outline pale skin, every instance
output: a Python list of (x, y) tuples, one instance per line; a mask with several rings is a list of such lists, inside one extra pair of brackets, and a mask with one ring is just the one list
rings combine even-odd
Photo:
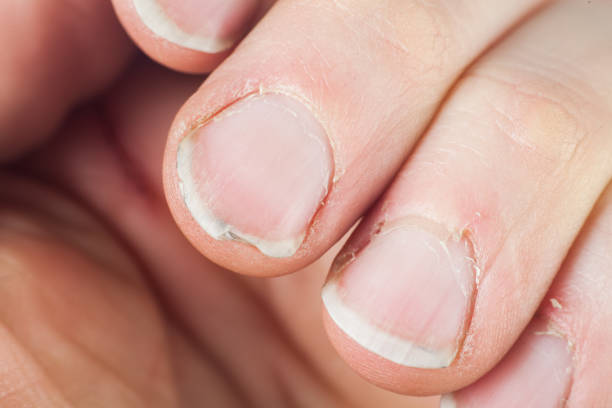
[[(2, 58), (0, 62), (0, 335), (0, 407), (285, 407), (434, 407), (440, 394), (447, 394), (442, 406), (607, 407), (612, 401), (607, 381), (612, 375), (612, 273), (612, 7), (609, 2), (568, 0), (560, 2), (306, 0), (202, 2), (152, 2), (127, 0), (75, 2), (48, 0), (31, 5), (20, 1), (0, 5)], [(265, 206), (284, 201), (258, 197), (257, 180), (223, 179), (213, 201), (205, 201), (214, 183), (197, 184), (195, 192), (230, 232), (212, 235), (185, 195), (185, 181), (178, 172), (181, 144), (195, 130), (208, 128), (207, 138), (228, 129), (218, 112), (232, 119), (254, 105), (267, 121), (244, 129), (263, 129), (274, 138), (273, 112), (290, 97), (291, 114), (300, 116), (296, 129), (285, 116), (284, 128), (323, 134), (310, 148), (321, 186), (309, 183), (304, 203), (304, 232), (300, 232), (300, 211), (285, 217), (284, 209)], [(207, 168), (233, 172), (241, 135), (234, 130), (232, 146), (209, 157), (229, 156)], [(242, 176), (258, 174), (256, 150), (247, 149), (249, 164)], [(293, 189), (290, 169), (275, 169)], [(447, 258), (453, 272), (451, 281), (441, 269)], [(293, 225), (290, 236), (271, 220)], [(205, 79), (176, 72), (213, 73)], [(188, 19), (167, 25), (166, 16)], [(441, 306), (428, 313), (431, 298)], [(145, 60), (138, 47), (156, 61)], [(262, 187), (273, 188), (273, 176)]]

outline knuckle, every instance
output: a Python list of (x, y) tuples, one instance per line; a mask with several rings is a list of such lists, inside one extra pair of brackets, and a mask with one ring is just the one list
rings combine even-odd
[(527, 90), (516, 90), (509, 95), (511, 100), (504, 108), (508, 118), (514, 119), (518, 126), (514, 126), (513, 139), (539, 156), (554, 160), (567, 161), (575, 154), (577, 147), (585, 137), (586, 133), (582, 123), (572, 109), (568, 109), (567, 104), (559, 100), (546, 96), (546, 92), (531, 92)]
[(416, 0), (407, 2), (401, 7), (387, 7), (385, 12), (378, 17), (378, 26), (381, 27), (380, 32), (391, 49), (398, 50), (404, 55), (409, 67), (415, 72), (422, 74), (444, 66), (452, 60), (451, 55), (452, 50), (456, 49), (453, 45), (453, 24), (449, 14), (438, 2)]
[(592, 151), (592, 147), (599, 139), (603, 116), (601, 109), (602, 104), (597, 102), (597, 97), (587, 85), (575, 82), (571, 84), (531, 73), (521, 75), (516, 72), (490, 75), (478, 73), (471, 77), (477, 81), (477, 86), (483, 86), (482, 95), (486, 95), (485, 114), (501, 134), (517, 149), (522, 151), (527, 155), (559, 165), (564, 165), (571, 161), (584, 159), (584, 155)]
[(352, 20), (351, 27), (360, 27), (359, 39), (370, 44), (369, 48), (377, 51), (382, 57), (393, 61), (392, 65), (401, 66), (403, 75), (422, 76), (429, 73), (434, 74), (453, 61), (452, 56), (459, 51), (460, 42), (455, 41), (456, 22), (450, 11), (439, 1), (413, 0), (385, 0), (381, 1), (361, 0), (333, 0), (334, 7), (339, 16), (344, 20), (348, 18)]

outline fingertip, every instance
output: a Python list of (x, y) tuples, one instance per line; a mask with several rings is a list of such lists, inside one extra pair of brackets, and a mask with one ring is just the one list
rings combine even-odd
[(150, 58), (167, 67), (181, 72), (198, 74), (210, 72), (226, 58), (251, 25), (259, 10), (258, 0), (238, 0), (224, 1), (210, 0), (206, 2), (175, 2), (171, 0), (112, 0), (118, 17), (125, 29), (133, 40)]
[(428, 396), (438, 394), (438, 382), (432, 375), (431, 370), (415, 369), (406, 369), (364, 348), (350, 337), (338, 326), (325, 307), (322, 308), (323, 323), (330, 342), (343, 360), (359, 375), (369, 382), (379, 387), (396, 393), (415, 396)]
[(274, 277), (294, 272), (310, 263), (310, 257), (307, 250), (301, 249), (292, 257), (282, 258), (272, 258), (264, 254), (254, 246), (241, 240), (221, 239), (216, 239), (204, 231), (200, 223), (194, 218), (187, 205), (181, 190), (181, 181), (177, 174), (177, 158), (178, 140), (171, 138), (166, 147), (164, 162), (163, 177), (165, 194), (172, 216), (186, 238), (201, 254), (218, 265), (239, 274), (258, 277)]

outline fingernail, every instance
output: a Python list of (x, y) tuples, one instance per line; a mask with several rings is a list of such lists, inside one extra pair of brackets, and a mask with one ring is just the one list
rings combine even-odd
[(271, 257), (288, 257), (293, 255), (302, 244), (313, 217), (327, 195), (333, 171), (332, 153), (326, 133), (309, 109), (295, 98), (275, 93), (265, 93), (238, 101), (180, 142), (177, 157), (177, 168), (183, 199), (192, 216), (212, 238), (246, 242), (256, 247), (264, 254)]
[(440, 408), (457, 408), (456, 402), (453, 395), (451, 394), (446, 394), (442, 396), (440, 400)]
[(257, 0), (133, 0), (134, 8), (144, 24), (155, 34), (171, 42), (186, 48), (209, 53), (217, 53), (231, 48), (235, 42), (243, 32), (246, 25), (257, 8)]
[[(493, 408), (514, 407), (536, 408), (543, 407), (559, 407), (564, 406), (570, 389), (572, 369), (572, 351), (567, 341), (560, 336), (553, 333), (532, 333), (528, 335), (524, 335), (504, 359), (491, 371), (477, 382), (466, 388), (453, 394), (445, 395), (441, 401), (441, 408), (456, 408), (489, 407)], [(527, 334), (530, 328), (526, 330)]]
[(470, 244), (463, 239), (453, 236), (439, 226), (427, 223), (420, 225), (401, 223), (375, 235), (367, 246), (358, 253), (353, 261), (332, 276), (323, 289), (322, 296), (327, 312), (338, 327), (358, 344), (381, 357), (401, 365), (419, 368), (440, 368), (449, 366), (456, 356), (466, 328), (467, 317), (470, 312), (475, 283), (474, 267)]

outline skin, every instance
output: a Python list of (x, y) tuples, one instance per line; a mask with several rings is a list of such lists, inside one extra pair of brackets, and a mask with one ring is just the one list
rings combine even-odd
[[(505, 84), (480, 82), (522, 45), (520, 34), (500, 43), (452, 92), (432, 128), (429, 121), (462, 70), (489, 44), (504, 34), (502, 29), (471, 33), (474, 46), (451, 55), (435, 47), (419, 49), (425, 63), (446, 55), (450, 63), (432, 74), (416, 63), (412, 79), (393, 95), (375, 88), (342, 90), (340, 80), (346, 72), (329, 72), (317, 62), (315, 50), (335, 59), (333, 45), (349, 39), (341, 28), (303, 54), (300, 69), (291, 56), (299, 36), (285, 22), (304, 14), (304, 26), (317, 26), (318, 10), (301, 1), (280, 3), (199, 90), (200, 78), (168, 72), (139, 56), (114, 18), (109, 4), (102, 0), (86, 5), (63, 4), (64, 12), (50, 0), (37, 5), (36, 24), (15, 24), (42, 43), (41, 52), (3, 37), (9, 58), (0, 65), (0, 77), (10, 85), (0, 102), (0, 159), (4, 162), (0, 186), (0, 371), (0, 405), (12, 406), (352, 406), (435, 406), (436, 400), (418, 400), (384, 391), (355, 374), (336, 353), (369, 382), (400, 393), (428, 395), (457, 390), (458, 400), (487, 386), (485, 381), (464, 388), (494, 368), (512, 346), (534, 315), (554, 324), (572, 344), (575, 358), (569, 406), (607, 406), (610, 397), (599, 389), (609, 374), (609, 344), (612, 307), (606, 295), (610, 265), (612, 194), (605, 190), (610, 179), (608, 127), (611, 103), (595, 90), (609, 86), (597, 70), (587, 72), (592, 81), (569, 85), (575, 94), (592, 96), (584, 115), (564, 117), (544, 98), (526, 97), (529, 106), (549, 120), (527, 127), (536, 131), (518, 143), (534, 147), (537, 154), (519, 153), (511, 167), (490, 172), (474, 167), (471, 155), (446, 157), (436, 153), (452, 136), (443, 130), (458, 125), (452, 115), (464, 108), (485, 119), (495, 119), (478, 96), (484, 92), (504, 106), (505, 98), (515, 97)], [(391, 164), (366, 180), (368, 160), (360, 161), (363, 168), (347, 167), (347, 175), (332, 193), (336, 212), (325, 207), (318, 214), (318, 227), (308, 236), (310, 250), (284, 260), (269, 260), (247, 245), (212, 240), (194, 225), (176, 192), (172, 160), (185, 125), (215, 111), (254, 86), (278, 86), (289, 83), (314, 99), (327, 128), (365, 140), (369, 133), (354, 134), (349, 115), (342, 122), (333, 98), (349, 104), (368, 96), (364, 109), (389, 96), (400, 108), (406, 94), (425, 102), (394, 123), (410, 137), (377, 141), (372, 160)], [(380, 218), (424, 208), (450, 225), (462, 225), (476, 210), (483, 218), (471, 226), (473, 245), (499, 255), (498, 268), (487, 268), (489, 286), (481, 287), (469, 335), (479, 354), (464, 354), (448, 369), (425, 371), (395, 366), (372, 355), (344, 335), (321, 309), (319, 290), (351, 224), (385, 191), (344, 247), (342, 254), (354, 252), (367, 241)], [(143, 50), (165, 65), (184, 71), (203, 72), (212, 69), (225, 55), (200, 55), (158, 41), (140, 25), (124, 2), (114, 4), (125, 27)], [(577, 124), (589, 135), (580, 160), (554, 161), (564, 153), (549, 135)], [(528, 23), (527, 15), (541, 4), (527, 1), (503, 24)], [(503, 144), (472, 143), (487, 157), (498, 157), (510, 148)], [(533, 39), (543, 37), (538, 27), (555, 27), (544, 14), (522, 36)], [(405, 14), (425, 23), (409, 36), (439, 35), (421, 14)], [(532, 180), (553, 180), (557, 175), (563, 187), (529, 191)], [(367, 2), (351, 2), (349, 25), (367, 13)], [(538, 81), (544, 96), (574, 99), (574, 95), (559, 94), (556, 85)], [(9, 23), (31, 15), (11, 4), (3, 15)], [(370, 68), (360, 51), (350, 47), (346, 54), (355, 66)], [(393, 76), (395, 51), (383, 47), (380, 56)], [(79, 7), (84, 18), (54, 23), (72, 7)], [(287, 33), (281, 58), (272, 44), (280, 32)], [(510, 201), (512, 197), (533, 197), (534, 208)], [(514, 309), (520, 300), (522, 308), (505, 319), (496, 307)], [(365, 183), (359, 198), (348, 188), (358, 179)], [(522, 244), (535, 248), (519, 259), (513, 249)], [(403, 163), (424, 129), (429, 129), (409, 161)], [(529, 116), (509, 112), (511, 119), (529, 125)], [(277, 275), (297, 271), (278, 279), (258, 279), (247, 275)], [(348, 164), (361, 152), (340, 151)], [(177, 110), (193, 94), (177, 115), (166, 146), (167, 132)], [(535, 214), (531, 223), (519, 217), (522, 209)], [(86, 63), (76, 74), (67, 69), (76, 61)], [(373, 112), (373, 116), (394, 117), (396, 110)], [(235, 275), (199, 254), (244, 274)], [(520, 180), (492, 189), (499, 179)], [(587, 49), (598, 56), (605, 41)], [(339, 8), (327, 18), (348, 18)], [(418, 171), (433, 162), (437, 172)], [(344, 204), (357, 200), (358, 205), (341, 212)], [(598, 60), (594, 67), (612, 66), (612, 62)], [(384, 143), (396, 143), (397, 149), (386, 150)], [(323, 323), (336, 350), (327, 342)], [(509, 231), (507, 240), (500, 239), (500, 231)], [(80, 44), (65, 47), (77, 37)]]
[[(394, 404), (413, 400), (392, 395), (367, 384), (344, 365), (327, 342), (318, 316), (320, 308), (317, 294), (330, 261), (330, 257), (289, 279), (268, 282), (237, 277), (200, 256), (179, 233), (164, 202), (161, 186), (161, 158), (168, 124), (180, 101), (195, 89), (198, 79), (170, 73), (137, 58), (121, 80), (99, 101), (74, 113), (63, 128), (43, 147), (8, 166), (2, 176), (2, 336), (3, 386), (0, 400), (4, 406), (76, 407), (85, 406), (243, 406), (248, 405), (297, 406), (368, 406), (379, 400)], [(300, 320), (287, 313), (296, 299), (305, 306)], [(132, 121), (143, 112), (157, 112), (156, 121)], [(127, 159), (143, 151), (148, 152), (145, 160)], [(299, 298), (292, 293), (297, 286), (302, 288)], [(101, 175), (100, 185), (89, 181)], [(306, 342), (306, 332), (316, 340)]]

